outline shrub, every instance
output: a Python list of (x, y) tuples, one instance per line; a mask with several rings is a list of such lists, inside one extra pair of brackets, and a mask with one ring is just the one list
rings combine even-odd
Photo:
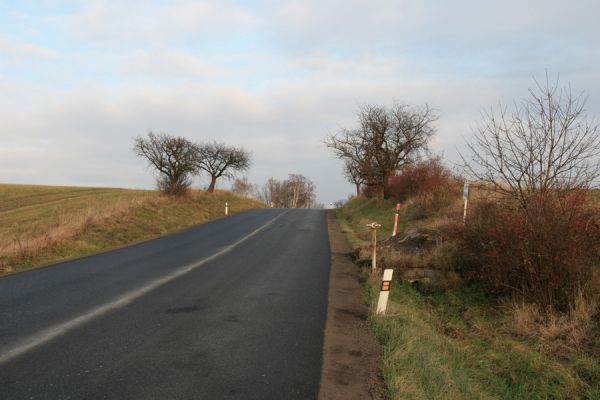
[(595, 270), (598, 265), (600, 237), (598, 209), (587, 207), (585, 190), (566, 193), (547, 193), (534, 199), (526, 208), (496, 201), (481, 202), (472, 209), (464, 231), (464, 246), (474, 261), (468, 271), (472, 276), (485, 280), (498, 291), (512, 293), (547, 310), (570, 311), (579, 295), (594, 296), (598, 289)]
[(414, 200), (411, 209), (412, 218), (419, 219), (437, 214), (460, 196), (462, 183), (462, 179), (454, 175), (449, 169), (444, 166), (440, 157), (436, 157), (425, 161), (405, 166), (397, 172), (392, 175), (388, 183), (389, 186), (388, 191), (392, 197), (402, 202), (410, 199)]

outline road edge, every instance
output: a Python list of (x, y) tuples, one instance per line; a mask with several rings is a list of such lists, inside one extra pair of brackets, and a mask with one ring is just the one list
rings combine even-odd
[(352, 249), (347, 239), (342, 232), (334, 212), (329, 210), (326, 217), (331, 251), (331, 264), (328, 295), (327, 318), (325, 327), (320, 386), (318, 400), (346, 400), (385, 399), (385, 386), (382, 378), (380, 365), (382, 348), (369, 329), (367, 320), (369, 309), (363, 301), (365, 289), (360, 281), (360, 270), (352, 259)]
[(131, 247), (144, 244), (150, 242), (161, 239), (165, 237), (186, 232), (186, 231), (195, 229), (202, 225), (256, 210), (261, 209), (262, 208), (253, 208), (227, 215), (222, 215), (212, 219), (186, 226), (150, 237), (144, 239), (140, 239), (92, 252), (92, 253), (80, 255), (74, 257), (53, 261), (24, 269), (9, 272), (4, 274), (0, 273), (0, 279), (11, 276), (35, 271), (48, 268), (54, 267), (61, 264), (80, 260)]

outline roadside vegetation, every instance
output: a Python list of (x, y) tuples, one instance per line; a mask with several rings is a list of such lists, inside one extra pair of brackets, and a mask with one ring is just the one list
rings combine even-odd
[[(597, 122), (584, 116), (585, 99), (546, 81), (544, 85), (537, 82), (527, 99), (515, 104), (512, 111), (504, 107), (484, 115), (463, 156), (466, 177), (451, 172), (440, 158), (406, 161), (382, 180), (366, 176), (377, 167), (369, 164), (373, 149), (359, 153), (366, 166), (361, 171), (361, 193), (336, 210), (342, 228), (356, 249), (357, 263), (370, 267), (370, 231), (365, 225), (373, 221), (383, 224), (378, 233), (378, 267), (395, 269), (395, 280), (386, 317), (370, 316), (370, 325), (384, 347), (382, 370), (391, 399), (600, 399), (600, 211), (595, 185), (599, 176), (600, 141)], [(396, 201), (401, 203), (398, 237), (390, 238)], [(367, 302), (373, 304), (378, 294), (378, 281), (367, 279)], [(468, 217), (463, 221), (463, 181), (470, 180)], [(387, 131), (387, 123), (373, 128), (378, 133)]]
[[(393, 261), (380, 259), (379, 263), (396, 271), (386, 317), (370, 316), (370, 326), (384, 347), (382, 371), (391, 399), (546, 399), (600, 398), (600, 331), (597, 306), (581, 302), (575, 312), (567, 314), (541, 312), (538, 307), (495, 291), (480, 278), (453, 280), (442, 286), (411, 283), (401, 277), (402, 271), (412, 267), (414, 260), (408, 256)], [(362, 196), (349, 201), (336, 212), (342, 228), (355, 248), (369, 248), (370, 230), (364, 225), (375, 220), (383, 225), (378, 231), (381, 239), (391, 236), (395, 200), (368, 199)], [(448, 238), (437, 254), (424, 255), (417, 260), (417, 268), (427, 264), (441, 270), (460, 270), (472, 257), (462, 250), (457, 238)], [(437, 226), (450, 222), (447, 214), (461, 216), (460, 194), (455, 194), (456, 201), (436, 217), (415, 218), (413, 197), (406, 200), (400, 212), (399, 230)], [(367, 303), (374, 305), (379, 293), (377, 283), (367, 279)], [(368, 257), (362, 259), (358, 259), (369, 271)]]
[(209, 194), (203, 191), (189, 190), (182, 196), (167, 196), (156, 191), (103, 188), (67, 187), (1, 184), (0, 189), (0, 275), (89, 254), (151, 238), (213, 219), (224, 215), (224, 204), (228, 201), (230, 214), (254, 208), (264, 207), (264, 204), (249, 198), (235, 196), (228, 192), (219, 191)]

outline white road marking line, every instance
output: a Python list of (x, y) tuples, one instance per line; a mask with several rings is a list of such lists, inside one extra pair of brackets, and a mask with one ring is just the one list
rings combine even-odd
[(269, 226), (283, 215), (288, 212), (286, 211), (273, 218), (263, 225), (234, 243), (224, 248), (212, 255), (192, 264), (185, 265), (174, 272), (166, 276), (155, 280), (140, 288), (127, 293), (105, 304), (92, 309), (86, 313), (70, 320), (47, 328), (36, 334), (29, 336), (22, 340), (15, 346), (7, 350), (2, 349), (0, 355), (0, 364), (4, 363), (39, 346), (48, 342), (55, 338), (60, 336), (73, 329), (109, 312), (122, 307), (130, 303), (157, 288), (173, 280), (182, 276), (230, 251), (240, 244), (254, 236)]

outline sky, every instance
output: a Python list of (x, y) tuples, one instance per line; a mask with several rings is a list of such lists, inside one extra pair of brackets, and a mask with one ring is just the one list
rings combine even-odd
[[(438, 111), (437, 134), (430, 144), (433, 152), (444, 156), (452, 168), (483, 112), (525, 97), (534, 80), (559, 74), (561, 83), (588, 95), (587, 114), (591, 117), (600, 116), (600, 2), (583, 0), (434, 1), (430, 0), (210, 1), (142, 1), (0, 0), (0, 182), (145, 188), (154, 188), (154, 174), (132, 151), (133, 138), (149, 131), (163, 132), (200, 142), (213, 140), (244, 147), (252, 153), (253, 165), (247, 176), (251, 183), (262, 185), (269, 177), (284, 179), (291, 173), (303, 174), (316, 184), (318, 202), (327, 203), (346, 198), (355, 189), (342, 177), (342, 165), (322, 143), (326, 136), (357, 125), (356, 112), (362, 104), (392, 105), (395, 101), (418, 106), (427, 103)], [(193, 181), (197, 188), (207, 184), (206, 177)], [(218, 185), (226, 189), (231, 182), (221, 181)]]

